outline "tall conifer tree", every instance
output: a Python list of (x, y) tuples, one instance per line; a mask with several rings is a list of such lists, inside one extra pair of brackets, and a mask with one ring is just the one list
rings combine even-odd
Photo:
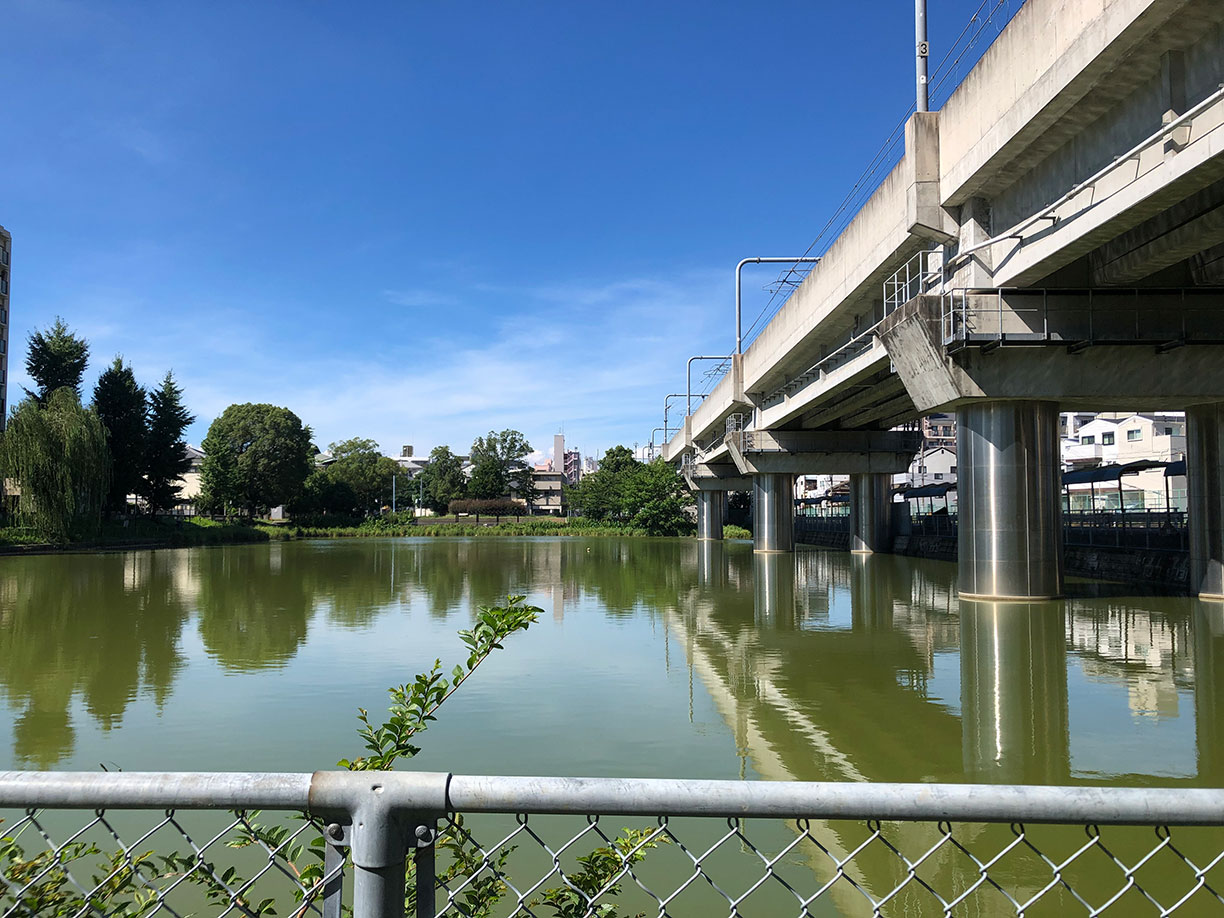
[(182, 390), (175, 381), (172, 372), (167, 372), (158, 388), (149, 395), (149, 422), (146, 446), (145, 493), (152, 512), (169, 510), (177, 502), (183, 476), (191, 468), (191, 459), (187, 454), (183, 433), (194, 420), (182, 403)]
[(146, 462), (146, 451), (148, 402), (145, 390), (138, 384), (130, 367), (124, 363), (121, 356), (117, 356), (111, 365), (100, 376), (94, 389), (92, 406), (108, 433), (108, 445), (112, 463), (109, 491), (105, 503), (105, 510), (121, 511), (126, 508), (128, 495), (142, 492)]

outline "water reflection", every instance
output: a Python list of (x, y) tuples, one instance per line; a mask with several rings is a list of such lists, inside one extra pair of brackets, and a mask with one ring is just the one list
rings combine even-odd
[[(455, 539), (297, 543), (196, 550), (5, 559), (0, 566), (0, 686), (10, 711), (17, 761), (48, 768), (72, 754), (82, 715), (103, 730), (119, 729), (134, 698), (167, 705), (192, 655), (236, 680), (285, 668), (298, 657), (319, 623), (376, 635), (380, 618), (413, 609), (440, 621), (520, 591), (549, 608), (553, 627), (592, 610), (636, 630), (643, 647), (660, 640), (668, 666), (682, 658), (697, 693), (708, 695), (738, 751), (741, 771), (775, 779), (973, 781), (1047, 783), (1096, 781), (1221, 783), (1224, 779), (1224, 610), (1188, 599), (1122, 596), (1117, 589), (1062, 602), (1021, 605), (957, 601), (953, 565), (887, 556), (814, 551), (754, 555), (750, 545), (686, 540), (549, 540)], [(647, 653), (624, 667), (650, 665)]]
[(960, 606), (960, 660), (964, 771), (967, 780), (984, 783), (1067, 783), (1070, 776), (1065, 614), (1061, 603), (1002, 603), (961, 601)]

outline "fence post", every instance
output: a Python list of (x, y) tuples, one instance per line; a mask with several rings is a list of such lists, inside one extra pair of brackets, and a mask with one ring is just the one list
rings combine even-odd
[(436, 886), (435, 853), (436, 822), (433, 818), (414, 819), (414, 834), (416, 847), (414, 853), (416, 901), (415, 918), (435, 918), (436, 914), (435, 890)]
[(322, 895), (322, 918), (341, 918), (341, 909), (343, 893), (343, 868), (345, 857), (344, 851), (325, 840), (324, 876), (332, 877), (325, 882)]

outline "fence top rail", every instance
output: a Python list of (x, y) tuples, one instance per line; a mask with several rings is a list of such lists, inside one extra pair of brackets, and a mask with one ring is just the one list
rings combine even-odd
[(1163, 825), (1224, 825), (1224, 789), (1077, 787), (1006, 785), (851, 783), (556, 777), (465, 776), (442, 773), (389, 772), (243, 773), (40, 772), (0, 771), (0, 808), (122, 809), (333, 809), (374, 792), (385, 806), (403, 811), (477, 813), (857, 819), (908, 821), (991, 822)]

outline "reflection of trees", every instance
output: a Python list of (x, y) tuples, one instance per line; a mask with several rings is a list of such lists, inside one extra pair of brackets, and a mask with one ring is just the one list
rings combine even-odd
[(206, 648), (226, 668), (237, 672), (275, 667), (290, 659), (305, 640), (320, 582), (316, 575), (315, 552), (285, 551), (277, 564), (269, 564), (268, 550), (254, 551), (247, 546), (233, 546), (203, 551), (198, 556), (200, 573), (199, 630)]
[(163, 703), (183, 662), (177, 646), (187, 611), (179, 586), (186, 555), (179, 551), (57, 556), (6, 560), (1, 584), (0, 677), (11, 709), (20, 711), (14, 728), (17, 760), (46, 768), (71, 753), (75, 737), (67, 710), (78, 693), (90, 713), (105, 730), (118, 725), (130, 701), (143, 689), (150, 692), (158, 704)]

